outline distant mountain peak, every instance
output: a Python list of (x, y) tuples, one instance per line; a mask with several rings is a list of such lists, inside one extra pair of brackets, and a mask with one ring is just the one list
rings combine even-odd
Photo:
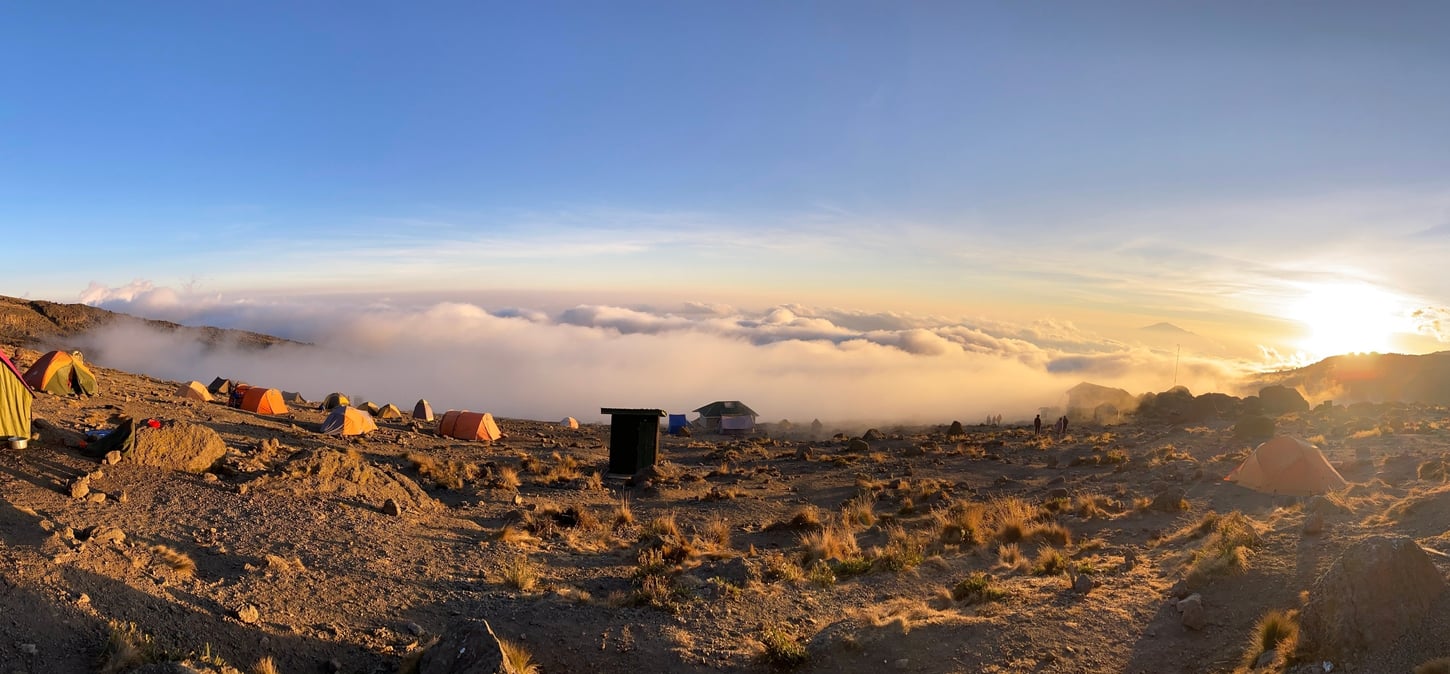
[(1144, 331), (1188, 335), (1195, 335), (1195, 333), (1168, 322), (1161, 322), (1139, 328)]

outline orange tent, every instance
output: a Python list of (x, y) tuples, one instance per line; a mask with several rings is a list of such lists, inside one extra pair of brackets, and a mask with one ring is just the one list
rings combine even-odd
[(1348, 484), (1316, 446), (1295, 438), (1280, 436), (1261, 444), (1235, 469), (1224, 479), (1263, 493), (1290, 495), (1312, 495), (1342, 489)]
[(251, 387), (246, 390), (240, 405), (241, 409), (264, 415), (279, 415), (288, 413), (288, 409), (279, 391), (275, 389), (256, 387)]
[(367, 412), (347, 406), (334, 407), (320, 426), (320, 432), (325, 434), (349, 436), (364, 434), (378, 429), (374, 420)]
[(98, 387), (97, 379), (85, 364), (78, 350), (68, 354), (61, 351), (52, 351), (45, 354), (30, 366), (22, 378), (34, 391), (44, 391), (58, 395), (96, 395)]
[(561, 427), (572, 429), (579, 429), (579, 423), (576, 418), (570, 417), (565, 417), (560, 423)]
[(440, 420), (438, 429), (441, 436), (458, 438), (465, 440), (482, 440), (491, 442), (501, 438), (501, 433), (492, 415), (488, 413), (478, 413), (467, 411), (449, 410)]
[(181, 385), (175, 393), (179, 397), (205, 402), (210, 402), (212, 397), (208, 389), (199, 382), (195, 381)]

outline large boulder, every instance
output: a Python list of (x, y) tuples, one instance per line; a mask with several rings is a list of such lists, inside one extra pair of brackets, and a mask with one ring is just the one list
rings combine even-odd
[(1301, 637), (1305, 652), (1317, 657), (1342, 659), (1368, 647), (1391, 642), (1407, 629), (1420, 623), (1429, 612), (1435, 600), (1445, 588), (1445, 581), (1426, 553), (1411, 538), (1375, 536), (1350, 546), (1312, 586), (1308, 601), (1301, 614)]
[(1259, 397), (1264, 413), (1275, 416), (1289, 413), (1308, 412), (1310, 408), (1309, 404), (1300, 392), (1295, 389), (1273, 384), (1260, 390)]
[(217, 432), (206, 426), (179, 421), (174, 421), (155, 428), (142, 425), (135, 430), (134, 447), (125, 453), (124, 460), (134, 463), (193, 473), (204, 473), (226, 454), (227, 448), (225, 442)]
[(504, 670), (500, 645), (486, 622), (465, 621), (453, 625), (436, 644), (428, 648), (419, 661), (418, 674), (496, 674)]

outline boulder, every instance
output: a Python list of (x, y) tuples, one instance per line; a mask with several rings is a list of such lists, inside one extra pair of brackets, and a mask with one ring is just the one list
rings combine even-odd
[(217, 432), (206, 426), (178, 421), (157, 428), (143, 427), (136, 430), (134, 447), (125, 454), (125, 459), (132, 463), (194, 473), (204, 473), (225, 455), (227, 450), (226, 444)]
[(1308, 601), (1301, 613), (1301, 640), (1306, 653), (1334, 660), (1344, 659), (1370, 646), (1392, 642), (1405, 630), (1422, 622), (1445, 587), (1445, 581), (1429, 557), (1414, 540), (1406, 537), (1375, 536), (1356, 543), (1347, 549), (1311, 587)]
[(1296, 389), (1275, 385), (1261, 389), (1258, 396), (1265, 414), (1277, 416), (1282, 414), (1308, 412), (1310, 407), (1307, 401)]
[(885, 436), (878, 429), (872, 428), (866, 431), (863, 435), (862, 438), (867, 441), (879, 441), (885, 439)]
[(1186, 497), (1186, 490), (1176, 487), (1169, 487), (1158, 493), (1151, 502), (1150, 509), (1163, 512), (1177, 512), (1187, 509), (1184, 505)]
[(1187, 629), (1202, 630), (1206, 625), (1206, 615), (1200, 594), (1195, 593), (1177, 602), (1177, 607), (1180, 612), (1182, 625)]
[(948, 429), (947, 434), (950, 437), (960, 437), (965, 435), (965, 431), (960, 421), (953, 421)]
[(866, 441), (860, 438), (852, 438), (847, 448), (847, 451), (852, 452), (869, 452), (871, 446)]
[(502, 654), (496, 638), (485, 622), (466, 621), (456, 624), (447, 630), (436, 644), (425, 651), (419, 661), (418, 674), (495, 674), (503, 670)]

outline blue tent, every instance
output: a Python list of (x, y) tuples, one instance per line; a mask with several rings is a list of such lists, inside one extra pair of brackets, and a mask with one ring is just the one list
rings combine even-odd
[(685, 414), (670, 414), (668, 417), (668, 433), (672, 435), (678, 435), (680, 431), (687, 425)]

